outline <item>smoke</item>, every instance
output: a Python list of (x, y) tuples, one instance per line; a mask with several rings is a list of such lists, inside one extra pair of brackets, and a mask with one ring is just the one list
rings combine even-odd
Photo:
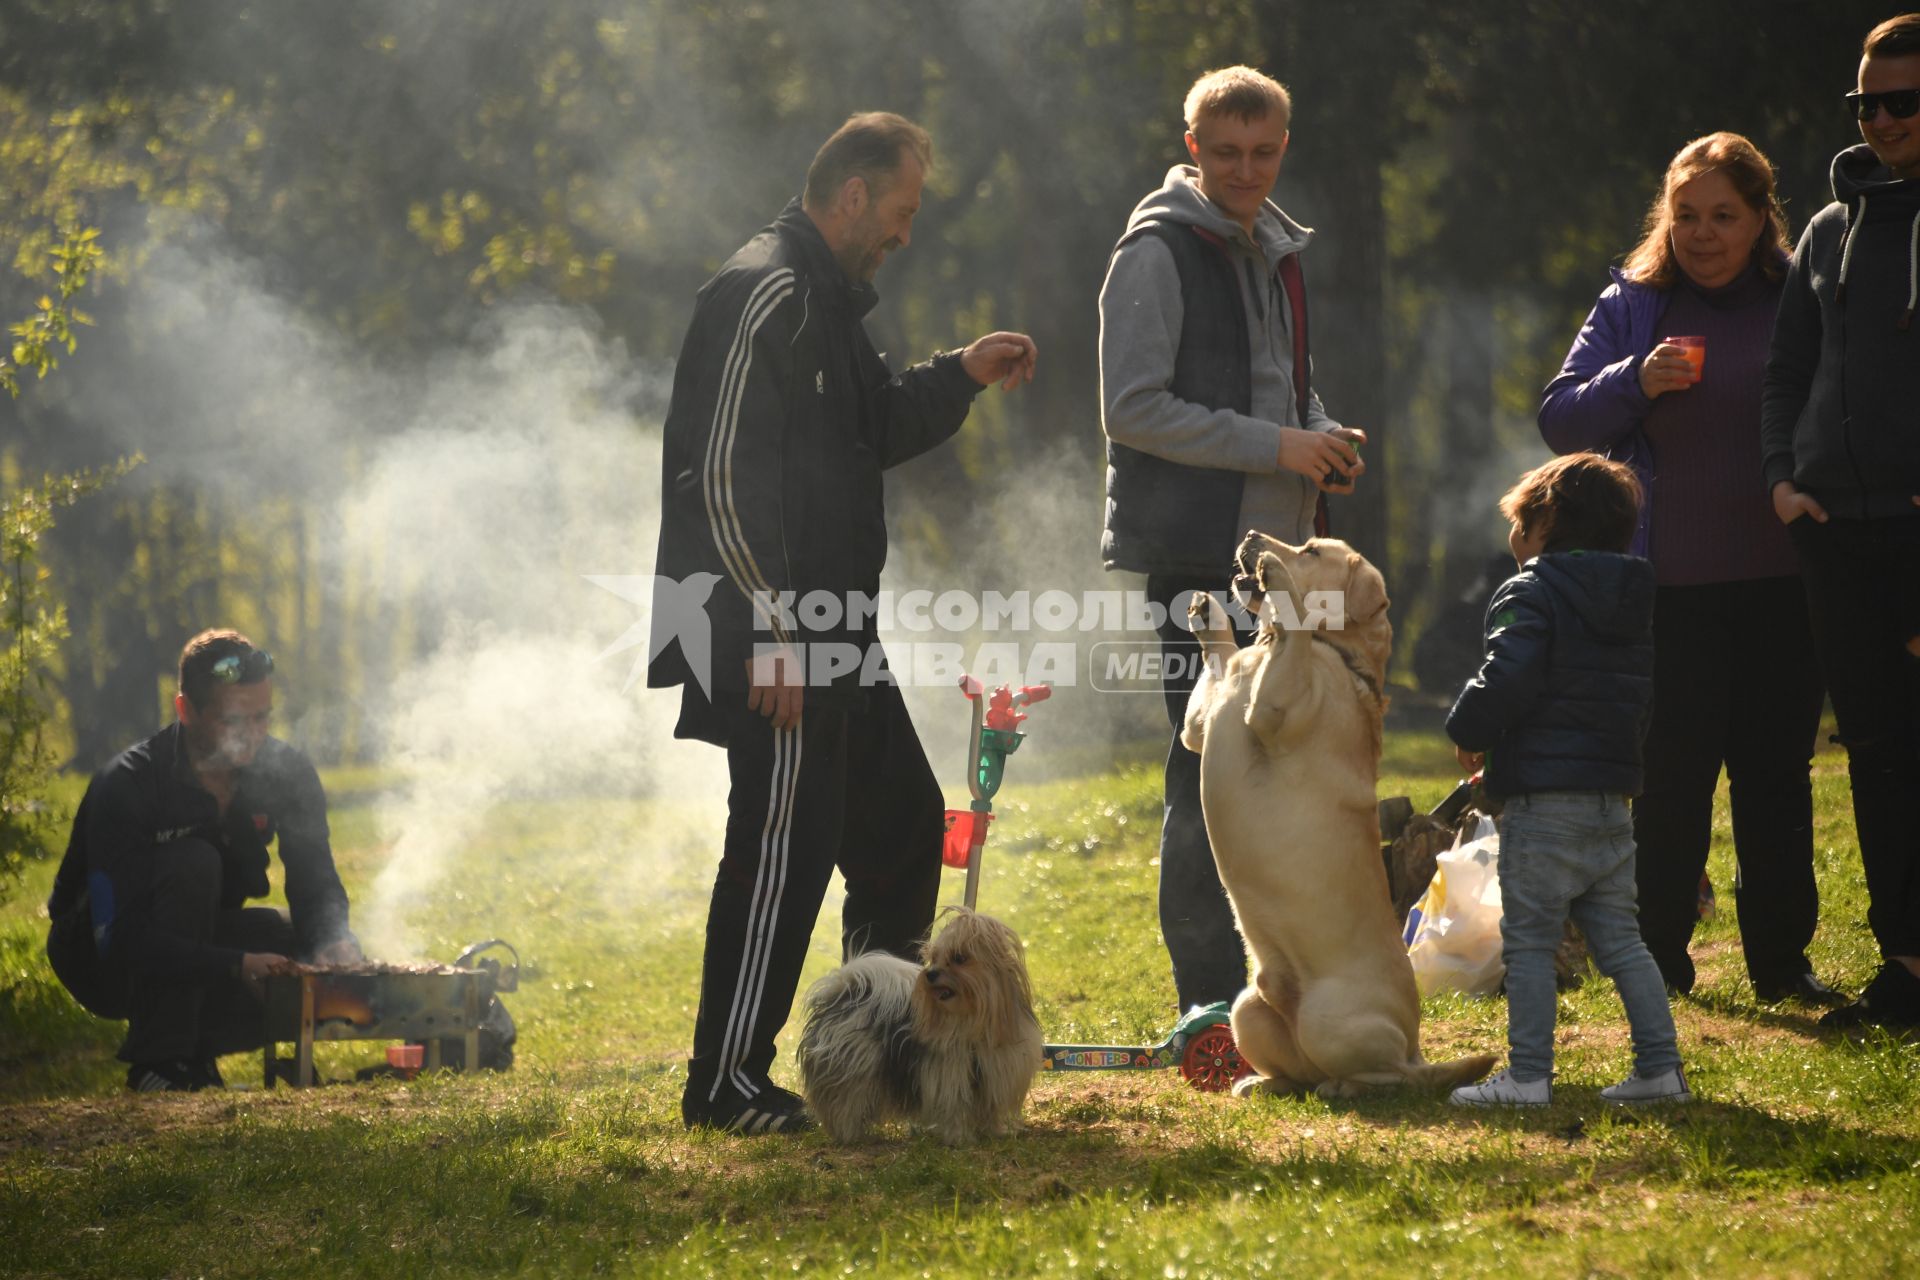
[[(915, 533), (913, 519), (893, 521), (894, 540), (882, 588), (900, 592), (1026, 593), (1030, 601), (1060, 591), (1080, 605), (1101, 593), (1144, 591), (1143, 576), (1103, 572), (1098, 552), (1102, 512), (1101, 489), (1088, 478), (1088, 451), (1062, 442), (981, 478), (977, 502), (935, 540)], [(1034, 779), (1131, 754), (1150, 755), (1165, 751), (1165, 707), (1157, 688), (1125, 691), (1096, 687), (1091, 663), (1097, 646), (1117, 641), (1152, 642), (1153, 634), (1112, 629), (1096, 610), (1081, 610), (1093, 627), (1051, 632), (1036, 622), (1023, 630), (977, 628), (964, 636), (897, 629), (881, 637), (890, 650), (922, 640), (961, 645), (969, 662), (978, 662), (994, 646), (1016, 645), (1023, 671), (1041, 677), (1042, 646), (1069, 646), (1072, 662), (1047, 703), (1033, 710), (1023, 730), (1034, 738), (1014, 769), (1009, 794), (1021, 778)], [(951, 686), (920, 684), (905, 689), (905, 696), (937, 774), (949, 787), (949, 800), (965, 799), (968, 704)], [(1024, 389), (1009, 394), (1008, 411), (1017, 414)], [(990, 388), (976, 403), (976, 416), (984, 399), (1003, 394)], [(970, 419), (961, 436), (980, 425)]]
[[(626, 663), (596, 661), (607, 642), (633, 624), (632, 605), (588, 583), (587, 574), (649, 569), (658, 520), (658, 432), (630, 412), (635, 401), (658, 401), (660, 373), (636, 364), (579, 313), (557, 307), (522, 307), (495, 317), (470, 350), (443, 354), (428, 365), (413, 420), (383, 443), (345, 506), (346, 552), (386, 566), (377, 583), (393, 610), (418, 609), (445, 619), (426, 657), (395, 675), (385, 722), (386, 756), (408, 781), (379, 813), (391, 853), (359, 918), (369, 951), (398, 955), (413, 950), (405, 913), (455, 877), (486, 874), (472, 849), (497, 806), (514, 799), (671, 794), (721, 803), (720, 758), (671, 741), (671, 697), (622, 693)], [(631, 883), (658, 878), (664, 860), (692, 854), (699, 841), (692, 831), (676, 844), (650, 828), (644, 850), (624, 824), (601, 831), (569, 819), (569, 839), (589, 841)]]
[[(677, 701), (668, 693), (624, 690), (634, 655), (599, 656), (646, 616), (646, 608), (590, 583), (590, 576), (649, 574), (658, 526), (659, 430), (671, 368), (633, 356), (586, 311), (547, 302), (488, 311), (460, 343), (412, 360), (377, 359), (273, 290), (267, 270), (205, 231), (152, 249), (124, 296), (119, 377), (76, 380), (76, 411), (106, 426), (116, 448), (145, 448), (154, 458), (146, 483), (211, 492), (243, 523), (290, 494), (312, 526), (310, 575), (323, 597), (352, 611), (337, 623), (350, 681), (284, 647), (283, 701), (297, 710), (288, 737), (321, 756), (346, 745), (383, 766), (390, 784), (374, 801), (381, 857), (371, 888), (355, 894), (354, 923), (370, 955), (394, 959), (422, 956), (421, 910), (491, 872), (503, 805), (591, 797), (671, 798), (641, 837), (617, 818), (575, 829), (606, 860), (608, 893), (639, 898), (688, 861), (715, 858), (725, 811), (724, 756), (670, 737)], [(987, 478), (963, 521), (935, 536), (913, 517), (911, 474), (895, 473), (901, 504), (886, 587), (1080, 593), (1139, 585), (1099, 572), (1097, 487), (1087, 482), (1085, 451), (1060, 446)], [(1038, 736), (1018, 773), (1030, 779), (1163, 732), (1158, 696), (1098, 694), (1085, 686), (1084, 651), (1104, 633), (979, 635), (981, 641), (1066, 641), (1078, 647), (1080, 685), (1063, 687), (1028, 726)], [(957, 803), (965, 797), (967, 704), (943, 686), (906, 691), (936, 771)], [(509, 920), (474, 921), (475, 931), (513, 935)], [(985, 405), (963, 432), (983, 428)]]
[(381, 420), (393, 411), (381, 404), (405, 380), (369, 374), (369, 361), (268, 288), (262, 265), (235, 253), (206, 225), (184, 228), (177, 240), (150, 242), (129, 254), (136, 264), (132, 280), (98, 343), (82, 348), (84, 374), (62, 386), (76, 419), (93, 425), (114, 452), (144, 451), (148, 462), (135, 474), (139, 483), (154, 488), (185, 486), (247, 501), (286, 489), (309, 497), (334, 493), (343, 478), (346, 457), (342, 449), (362, 422)]
[[(573, 821), (567, 836), (605, 853), (611, 893), (642, 893), (683, 857), (711, 856), (724, 810), (724, 758), (671, 739), (674, 698), (626, 688), (629, 657), (600, 661), (602, 650), (636, 622), (636, 605), (588, 582), (589, 574), (649, 572), (658, 525), (659, 417), (671, 376), (659, 363), (634, 359), (584, 311), (546, 303), (508, 306), (487, 314), (462, 344), (413, 361), (375, 361), (268, 289), (263, 271), (210, 234), (153, 249), (124, 300), (124, 332), (148, 336), (120, 352), (118, 375), (77, 382), (76, 411), (101, 424), (120, 448), (144, 447), (154, 460), (145, 482), (209, 493), (240, 523), (262, 523), (289, 494), (313, 526), (307, 575), (342, 618), (336, 654), (359, 678), (339, 681), (312, 653), (282, 651), (294, 742), (323, 755), (348, 733), (393, 779), (375, 803), (384, 860), (370, 890), (354, 902), (355, 923), (369, 954), (398, 959), (424, 950), (412, 924), (418, 907), (488, 872), (488, 832), (502, 805), (531, 798), (673, 796), (676, 813), (700, 810), (709, 818), (650, 825), (643, 842), (626, 824)], [(223, 607), (247, 609), (250, 583), (276, 594), (285, 586), (269, 568), (222, 589)], [(511, 937), (512, 920), (472, 922)], [(338, 685), (361, 690), (350, 706), (331, 693)]]

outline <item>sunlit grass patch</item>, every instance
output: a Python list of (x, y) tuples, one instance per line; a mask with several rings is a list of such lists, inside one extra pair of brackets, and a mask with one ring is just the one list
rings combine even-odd
[[(1553, 1274), (1913, 1274), (1920, 1266), (1913, 1226), (1920, 1188), (1920, 1048), (1880, 1035), (1855, 1043), (1817, 1035), (1812, 1010), (1755, 1004), (1740, 963), (1723, 792), (1711, 865), (1723, 911), (1696, 939), (1700, 989), (1674, 1008), (1698, 1104), (1629, 1114), (1604, 1108), (1596, 1091), (1628, 1070), (1630, 1052), (1617, 998), (1598, 975), (1562, 997), (1556, 1100), (1540, 1112), (1458, 1112), (1430, 1093), (1239, 1101), (1189, 1090), (1173, 1072), (1043, 1076), (1028, 1101), (1026, 1133), (957, 1152), (898, 1128), (861, 1147), (684, 1132), (677, 1113), (719, 813), (666, 796), (504, 800), (403, 919), (424, 953), (449, 958), (465, 941), (504, 935), (522, 952), (522, 991), (507, 998), (522, 1033), (512, 1074), (171, 1097), (126, 1096), (112, 1054), (118, 1031), (75, 1010), (38, 957), (48, 866), (0, 914), (0, 1225), (11, 1273), (29, 1275), (488, 1275), (601, 1273), (633, 1276), (892, 1275)], [(1026, 937), (1043, 1027), (1051, 1039), (1155, 1043), (1174, 1022), (1170, 976), (1155, 922), (1160, 769), (1148, 761), (1085, 777), (1009, 778), (984, 870), (981, 901)], [(1842, 768), (1822, 754), (1816, 794), (1822, 917), (1813, 957), (1822, 974), (1855, 986), (1874, 965)], [(337, 788), (339, 861), (357, 903), (364, 901), (392, 844), (372, 785)], [(1445, 995), (1426, 1001), (1423, 1042), (1431, 1058), (1505, 1049), (1504, 1003)], [(1407, 734), (1390, 741), (1383, 790), (1430, 808), (1455, 780), (1437, 739)], [(802, 982), (836, 963), (837, 899), (830, 893)], [(323, 1073), (340, 1080), (379, 1056), (380, 1045), (341, 1044), (322, 1052)], [(233, 1084), (254, 1079), (256, 1058), (223, 1062)], [(791, 1027), (775, 1073), (791, 1081)], [(950, 871), (942, 900), (959, 900), (962, 874)]]

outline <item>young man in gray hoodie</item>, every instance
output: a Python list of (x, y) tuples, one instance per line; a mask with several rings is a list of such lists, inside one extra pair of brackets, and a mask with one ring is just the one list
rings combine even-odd
[(1859, 1000), (1824, 1017), (1823, 1026), (1920, 1027), (1920, 844), (1911, 821), (1911, 804), (1920, 791), (1920, 326), (1914, 322), (1920, 305), (1920, 12), (1883, 21), (1867, 36), (1855, 91), (1845, 96), (1865, 142), (1838, 154), (1831, 169), (1835, 202), (1811, 219), (1793, 255), (1776, 322), (1763, 395), (1761, 432), (1764, 476), (1801, 561), (1821, 665), (1848, 757), (1855, 820), (1869, 896), (1868, 918), (1884, 963)]
[(1103, 422), (1108, 444), (1107, 497), (1102, 553), (1106, 568), (1145, 573), (1148, 595), (1168, 613), (1159, 629), (1164, 693), (1173, 734), (1166, 765), (1159, 903), (1180, 1009), (1234, 999), (1247, 982), (1244, 955), (1200, 814), (1198, 758), (1179, 743), (1179, 729), (1197, 672), (1198, 650), (1186, 628), (1186, 601), (1194, 590), (1218, 592), (1229, 586), (1235, 547), (1249, 528), (1298, 544), (1324, 528), (1323, 493), (1348, 493), (1365, 468), (1355, 450), (1365, 433), (1333, 422), (1310, 386), (1306, 300), (1298, 259), (1313, 235), (1268, 200), (1289, 139), (1290, 99), (1281, 84), (1243, 65), (1209, 72), (1193, 85), (1185, 101), (1186, 146), (1193, 163), (1171, 168), (1163, 185), (1137, 205), (1112, 257), (1101, 297), (1100, 352)]

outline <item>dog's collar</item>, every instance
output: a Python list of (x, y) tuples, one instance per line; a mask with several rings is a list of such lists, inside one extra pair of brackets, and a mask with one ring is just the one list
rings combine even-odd
[[(1307, 631), (1307, 635), (1313, 640), (1326, 645), (1336, 653), (1351, 675), (1378, 707), (1385, 707), (1385, 694), (1379, 682), (1367, 671), (1358, 665), (1351, 651), (1333, 642), (1319, 631)], [(1280, 634), (1279, 628), (1263, 627), (1256, 637), (1256, 643), (1275, 644)]]
[(1327, 639), (1320, 631), (1308, 632), (1312, 638), (1334, 650), (1354, 678), (1377, 706), (1383, 706), (1385, 699), (1384, 691), (1371, 673), (1360, 667), (1351, 651)]

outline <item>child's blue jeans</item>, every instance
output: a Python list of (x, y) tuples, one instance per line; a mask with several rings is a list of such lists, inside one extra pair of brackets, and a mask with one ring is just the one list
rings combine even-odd
[(1617, 986), (1629, 1022), (1637, 1073), (1655, 1076), (1680, 1066), (1675, 1029), (1662, 978), (1640, 935), (1636, 921), (1635, 851), (1629, 807), (1625, 796), (1592, 792), (1542, 792), (1508, 798), (1498, 823), (1500, 840), (1498, 870), (1503, 906), (1502, 932), (1509, 1011), (1510, 1070), (1517, 1081), (1551, 1078), (1557, 997), (1553, 959), (1569, 914), (1583, 931), (1596, 966)]

